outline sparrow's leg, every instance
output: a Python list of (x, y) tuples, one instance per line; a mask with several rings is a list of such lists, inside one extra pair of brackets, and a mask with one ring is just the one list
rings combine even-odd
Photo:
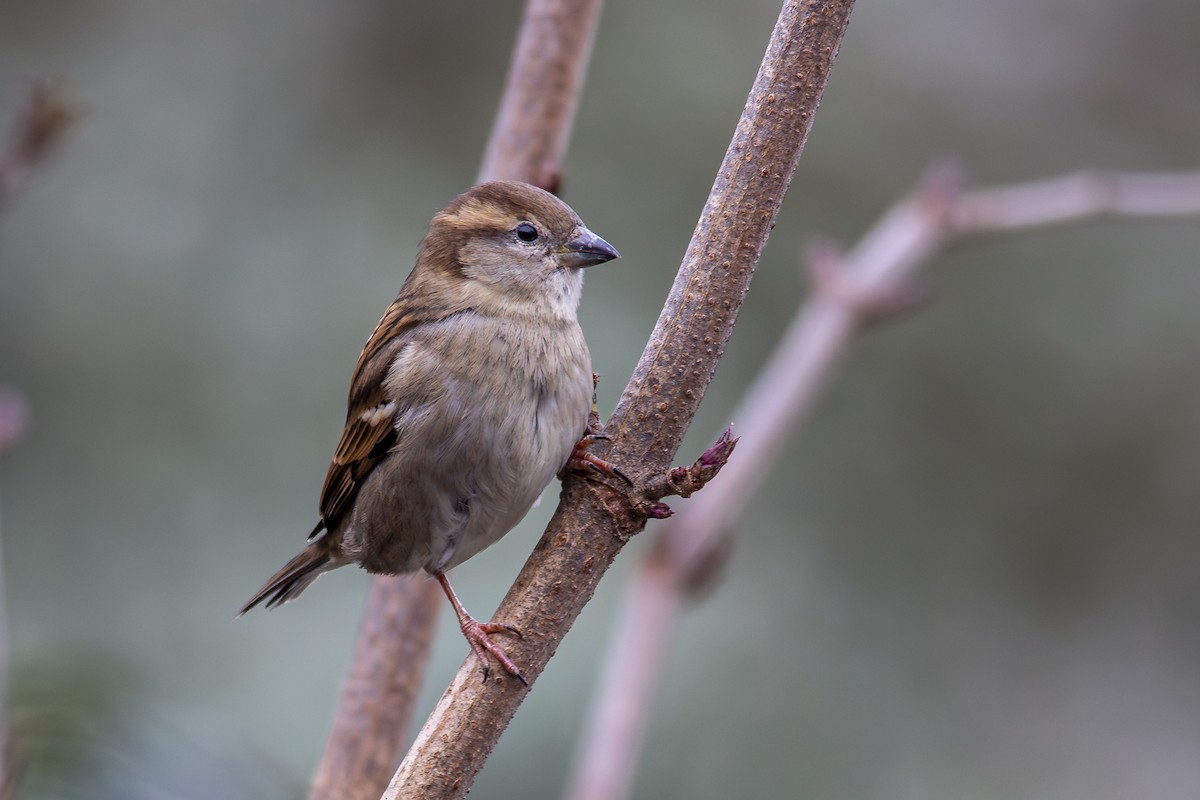
[(559, 474), (560, 480), (569, 471), (595, 472), (608, 476), (616, 476), (632, 487), (633, 482), (615, 465), (589, 452), (588, 448), (598, 441), (604, 441), (610, 438), (603, 431), (603, 427), (597, 407), (596, 392), (600, 376), (593, 372), (593, 393), (591, 406), (584, 435), (575, 445), (569, 458)]
[(589, 431), (577, 442), (565, 466), (563, 471), (594, 471), (607, 476), (615, 476), (632, 486), (632, 481), (615, 465), (591, 453), (588, 449), (595, 442), (609, 439), (603, 434)]
[(464, 636), (483, 665), (483, 680), (486, 681), (490, 672), (490, 664), (487, 658), (488, 653), (495, 657), (508, 672), (528, 687), (528, 683), (516, 666), (500, 646), (491, 641), (490, 634), (505, 632), (520, 636), (520, 632), (512, 626), (494, 622), (481, 623), (476, 620), (466, 611), (450, 584), (445, 574), (439, 571), (434, 574), (452, 605), (456, 614)]

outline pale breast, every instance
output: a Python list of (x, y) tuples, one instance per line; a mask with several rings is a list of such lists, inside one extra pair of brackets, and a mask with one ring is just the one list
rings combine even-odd
[(531, 326), (519, 322), (457, 317), (453, 323), (427, 327), (401, 352), (388, 376), (388, 395), (396, 404), (397, 445), (377, 467), (360, 492), (343, 535), (347, 552), (372, 572), (450, 569), (499, 539), (519, 521), (564, 464), (585, 429), (592, 391), (590, 357), (577, 323)]

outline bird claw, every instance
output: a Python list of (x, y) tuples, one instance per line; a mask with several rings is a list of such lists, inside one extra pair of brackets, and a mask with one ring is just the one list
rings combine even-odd
[(490, 665), (487, 655), (494, 657), (508, 673), (520, 680), (526, 686), (530, 685), (513, 661), (509, 658), (503, 649), (490, 638), (492, 634), (511, 633), (521, 638), (523, 634), (516, 628), (507, 624), (491, 622), (481, 623), (468, 616), (459, 622), (464, 636), (482, 664), (482, 680), (486, 682), (490, 674)]
[(490, 663), (487, 656), (491, 654), (507, 671), (528, 687), (528, 682), (502, 648), (491, 640), (490, 635), (500, 633), (511, 633), (523, 639), (521, 632), (516, 628), (508, 624), (492, 622), (480, 623), (466, 611), (450, 584), (449, 580), (444, 572), (438, 571), (431, 574), (439, 583), (451, 603), (459, 622), (463, 634), (482, 666), (482, 680), (486, 682), (490, 674)]
[(629, 478), (615, 465), (591, 453), (588, 448), (597, 441), (606, 441), (610, 439), (606, 434), (588, 432), (577, 442), (565, 466), (564, 471), (593, 471), (602, 475), (610, 477), (616, 476), (632, 487), (633, 481)]

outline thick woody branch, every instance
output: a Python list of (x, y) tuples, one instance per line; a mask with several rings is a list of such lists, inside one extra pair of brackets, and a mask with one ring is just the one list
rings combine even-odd
[(481, 172), (481, 180), (521, 180), (557, 193), (561, 180), (560, 170), (570, 136), (602, 5), (601, 0), (530, 0), (526, 6), (504, 92), (487, 147)]
[(734, 523), (766, 473), (772, 469), (858, 329), (885, 314), (910, 306), (918, 271), (955, 236), (1001, 232), (1068, 222), (1104, 214), (1143, 216), (1200, 215), (1200, 172), (1155, 175), (1110, 173), (1085, 173), (996, 189), (964, 191), (957, 171), (946, 164), (931, 169), (914, 193), (893, 207), (849, 254), (842, 254), (826, 243), (812, 247), (807, 261), (814, 289), (733, 416), (743, 437), (739, 455), (722, 473), (722, 478), (666, 523), (625, 594), (604, 670), (591, 706), (565, 799), (572, 800), (619, 800), (629, 796), (655, 687), (675, 624), (690, 598), (710, 587), (724, 560)]
[(419, 577), (380, 576), (373, 579), (350, 668), (344, 682), (326, 747), (311, 784), (310, 799), (339, 798), (343, 800), (376, 800), (392, 775), (408, 734), (409, 723), (428, 660), (431, 639), (442, 597), (436, 583)]
[[(804, 144), (853, 5), (851, 0), (789, 0), (784, 6), (726, 156), (663, 311), (631, 381), (606, 429), (613, 438), (607, 457), (625, 468), (638, 485), (635, 489), (572, 477), (565, 481), (560, 505), (537, 547), (498, 610), (495, 618), (518, 627), (523, 636), (505, 648), (532, 683), (540, 674), (626, 540), (646, 525), (638, 490), (654, 483), (668, 468), (714, 372)], [(394, 778), (383, 798), (450, 798), (463, 797), (529, 689), (498, 673), (486, 685), (479, 680), (480, 666), (471, 655), (441, 699)]]
[[(437, 583), (423, 578), (374, 577), (352, 663), (346, 678), (326, 748), (314, 777), (309, 800), (375, 800), (384, 791), (406, 744), (413, 707), (424, 673), (430, 639), (443, 600)], [(600, 0), (529, 0), (526, 5), (506, 85), (478, 181), (511, 178), (554, 188), (570, 130), (601, 5)]]

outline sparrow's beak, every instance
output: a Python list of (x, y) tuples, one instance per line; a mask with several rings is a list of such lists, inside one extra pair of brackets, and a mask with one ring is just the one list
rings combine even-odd
[(621, 257), (613, 246), (583, 226), (579, 226), (558, 252), (557, 258), (562, 267), (581, 268), (600, 264)]

